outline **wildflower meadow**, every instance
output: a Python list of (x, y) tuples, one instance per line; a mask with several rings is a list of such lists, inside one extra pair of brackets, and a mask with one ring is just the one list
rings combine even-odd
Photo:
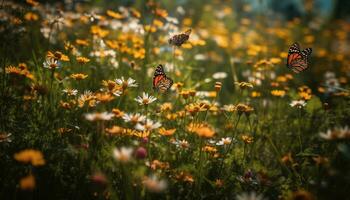
[(0, 199), (170, 199), (305, 200), (328, 199), (349, 199), (350, 179), (350, 8), (348, 1), (336, 0), (288, 0), (284, 1), (266, 0), (158, 0), (104, 0), (68, 0), (62, 1), (6, 0), (0, 3)]

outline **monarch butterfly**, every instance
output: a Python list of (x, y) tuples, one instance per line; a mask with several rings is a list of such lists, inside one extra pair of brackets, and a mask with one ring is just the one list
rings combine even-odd
[(173, 82), (173, 80), (172, 79), (167, 77), (164, 71), (163, 65), (159, 64), (156, 69), (154, 73), (153, 80), (153, 89), (162, 93), (166, 92), (172, 86)]
[(289, 48), (287, 62), (287, 67), (292, 69), (295, 73), (299, 73), (307, 69), (308, 67), (308, 58), (311, 54), (312, 52), (312, 48), (307, 48), (301, 51), (300, 48), (299, 44), (296, 42)]
[(188, 40), (191, 33), (191, 29), (189, 29), (183, 33), (178, 34), (171, 37), (168, 41), (169, 44), (172, 45), (180, 47), (178, 46), (180, 46)]

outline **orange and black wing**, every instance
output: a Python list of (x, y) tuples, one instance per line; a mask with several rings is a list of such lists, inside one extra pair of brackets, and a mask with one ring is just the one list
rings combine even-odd
[(171, 87), (173, 84), (173, 80), (167, 77), (164, 77), (164, 78), (160, 80), (158, 85), (157, 86), (157, 90), (161, 93), (167, 92)]
[(302, 55), (300, 51), (300, 47), (298, 43), (295, 43), (291, 46), (290, 47), (288, 53), (287, 63), (287, 67), (291, 67), (291, 65), (293, 61), (298, 59), (302, 59)]
[(164, 71), (164, 69), (162, 65), (158, 65), (155, 71), (153, 79), (153, 89), (162, 93), (166, 92), (172, 85), (173, 84), (173, 80), (167, 77)]
[(165, 73), (164, 72), (163, 66), (161, 65), (162, 64), (158, 65), (154, 73), (153, 80), (153, 87), (155, 90), (157, 86), (162, 79), (166, 77)]
[(296, 59), (295, 61), (294, 59), (290, 65), (290, 69), (291, 68), (293, 72), (298, 73), (299, 73), (307, 69), (308, 67), (308, 65), (307, 60), (303, 59)]
[(299, 73), (307, 69), (308, 67), (308, 58), (311, 54), (312, 53), (312, 49), (311, 48), (307, 48), (302, 51), (301, 52), (300, 47), (298, 43), (295, 43), (289, 48), (287, 62), (287, 67), (291, 69), (296, 73)]

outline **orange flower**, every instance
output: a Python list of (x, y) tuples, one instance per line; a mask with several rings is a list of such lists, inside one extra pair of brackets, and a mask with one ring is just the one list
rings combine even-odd
[(111, 10), (107, 10), (106, 14), (111, 17), (117, 19), (122, 19), (125, 17), (119, 13), (115, 12)]
[(81, 64), (85, 64), (89, 62), (91, 60), (85, 57), (80, 56), (76, 58), (77, 62)]
[(125, 131), (123, 130), (125, 129), (119, 126), (114, 126), (110, 128), (107, 128), (105, 129), (108, 134), (113, 135), (120, 135), (124, 133)]
[(26, 3), (30, 4), (31, 6), (35, 6), (39, 5), (39, 2), (38, 2), (34, 0), (26, 0)]
[(40, 17), (36, 14), (31, 12), (29, 12), (25, 14), (24, 19), (28, 21), (37, 21), (39, 18)]
[(195, 129), (194, 131), (198, 136), (206, 138), (210, 138), (214, 136), (215, 132), (212, 128), (206, 126), (204, 127), (200, 127)]
[(75, 41), (77, 45), (84, 46), (88, 46), (89, 44), (90, 43), (86, 40), (80, 39), (76, 39), (76, 41)]
[(27, 175), (29, 176), (23, 177), (20, 181), (20, 188), (23, 190), (32, 190), (34, 189), (36, 184), (35, 179), (36, 178), (32, 175)]
[(115, 97), (113, 96), (109, 93), (98, 93), (95, 95), (96, 99), (96, 100), (100, 101), (102, 103), (106, 103), (112, 101)]
[(124, 116), (124, 112), (116, 108), (115, 107), (112, 111), (112, 112), (115, 116), (116, 118), (120, 118)]
[(286, 93), (286, 91), (282, 90), (272, 90), (271, 93), (273, 96), (280, 97), (284, 97)]
[(45, 165), (45, 161), (43, 157), (43, 155), (40, 151), (31, 149), (27, 149), (15, 154), (14, 156), (15, 160), (16, 160), (20, 162), (26, 163), (30, 163), (34, 166), (40, 166)]
[(159, 134), (160, 134), (164, 136), (170, 136), (174, 134), (176, 130), (177, 129), (170, 129), (166, 130), (165, 128), (161, 128), (158, 130)]
[(294, 162), (294, 158), (293, 160), (292, 155), (289, 151), (289, 153), (285, 155), (281, 158), (281, 162), (285, 164), (293, 164)]
[(175, 175), (175, 178), (180, 181), (191, 183), (195, 182), (194, 181), (194, 178), (193, 177), (190, 173), (183, 171), (179, 172), (179, 173)]
[(97, 35), (98, 37), (102, 38), (106, 37), (109, 33), (109, 31), (101, 28), (101, 27), (94, 25), (95, 26), (91, 26), (91, 30), (90, 31), (93, 35)]
[(261, 96), (261, 93), (256, 91), (252, 91), (254, 92), (251, 92), (251, 97), (256, 98)]
[(205, 152), (213, 153), (217, 152), (217, 149), (215, 147), (206, 145), (207, 146), (205, 146), (201, 149)]
[(166, 18), (168, 15), (167, 11), (163, 9), (157, 8), (154, 12), (155, 15), (163, 18)]

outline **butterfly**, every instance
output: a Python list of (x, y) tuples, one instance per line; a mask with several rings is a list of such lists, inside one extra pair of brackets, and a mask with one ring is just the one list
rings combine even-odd
[(172, 86), (173, 82), (173, 80), (172, 79), (167, 77), (164, 71), (163, 65), (159, 64), (156, 69), (154, 73), (153, 80), (153, 89), (162, 93), (166, 92)]
[(287, 67), (292, 69), (295, 73), (299, 73), (307, 69), (308, 67), (308, 58), (311, 54), (312, 52), (312, 48), (307, 48), (301, 51), (298, 43), (295, 43), (289, 48), (287, 62)]
[(191, 29), (189, 29), (183, 33), (177, 34), (171, 37), (168, 41), (169, 44), (172, 45), (180, 47), (178, 46), (180, 46), (188, 40), (191, 33)]

